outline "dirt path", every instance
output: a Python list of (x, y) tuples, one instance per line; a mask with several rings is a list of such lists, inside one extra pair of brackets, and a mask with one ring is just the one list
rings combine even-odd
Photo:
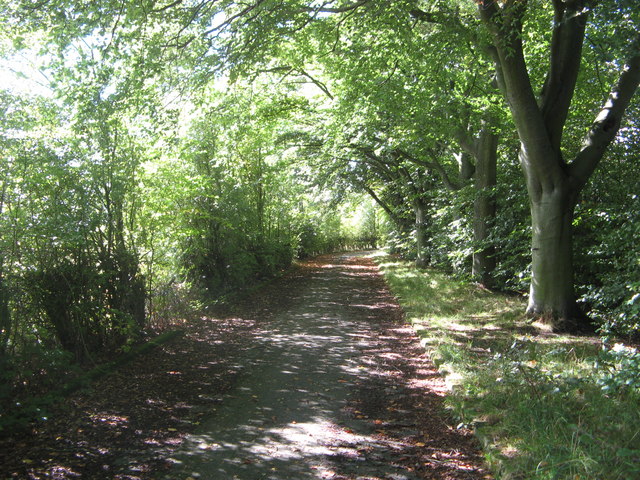
[(468, 431), (452, 428), (441, 407), (444, 386), (410, 330), (402, 321), (401, 311), (388, 292), (372, 261), (355, 255), (324, 256), (277, 281), (223, 320), (202, 319), (185, 338), (138, 360), (118, 375), (103, 380), (93, 393), (76, 397), (67, 407), (65, 419), (47, 423), (22, 442), (22, 463), (9, 453), (5, 458), (14, 468), (0, 472), (14, 478), (223, 479), (257, 480), (262, 479), (387, 479), (392, 480), (489, 478), (481, 468), (481, 458)]

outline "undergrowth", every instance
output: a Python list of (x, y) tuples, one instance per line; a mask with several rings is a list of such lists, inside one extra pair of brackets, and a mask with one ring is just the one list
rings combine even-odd
[[(181, 335), (183, 330), (169, 330), (146, 342), (133, 346), (112, 361), (108, 361), (85, 371), (78, 365), (73, 363), (65, 352), (46, 352), (49, 361), (45, 364), (45, 354), (34, 355), (34, 364), (40, 364), (40, 372), (22, 370), (18, 373), (5, 361), (0, 361), (0, 437), (3, 433), (24, 431), (37, 422), (46, 421), (53, 407), (75, 391), (85, 388), (90, 388), (92, 381), (115, 372), (119, 367), (154, 348)], [(30, 384), (26, 382), (26, 377), (30, 377)], [(25, 388), (16, 388), (17, 383)]]
[(530, 323), (523, 314), (525, 307), (523, 298), (497, 294), (432, 270), (418, 270), (409, 263), (387, 256), (377, 256), (377, 260), (390, 286), (428, 351), (444, 375), (451, 391), (446, 405), (462, 425), (471, 426), (483, 443), (487, 459), (498, 479), (581, 480), (640, 479), (640, 356), (636, 350), (619, 344), (605, 349), (598, 338), (553, 334), (540, 325)]

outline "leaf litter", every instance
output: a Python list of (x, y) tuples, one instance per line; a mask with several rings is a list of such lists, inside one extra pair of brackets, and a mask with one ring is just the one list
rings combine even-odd
[[(340, 407), (343, 425), (327, 424), (321, 437), (325, 452), (319, 461), (310, 463), (303, 478), (330, 478), (338, 480), (389, 479), (491, 479), (484, 466), (479, 448), (469, 429), (455, 427), (443, 407), (444, 382), (420, 345), (411, 328), (404, 323), (402, 311), (390, 294), (372, 259), (356, 255), (328, 255), (306, 262), (246, 298), (202, 315), (187, 326), (185, 335), (132, 361), (114, 374), (96, 381), (90, 390), (76, 393), (55, 409), (46, 422), (34, 424), (28, 432), (9, 433), (0, 439), (0, 478), (61, 479), (71, 478), (136, 480), (174, 478), (205, 478), (197, 469), (176, 477), (173, 454), (184, 447), (185, 439), (212, 418), (225, 402), (233, 401), (233, 394), (251, 366), (242, 361), (256, 346), (255, 331), (269, 332), (271, 320), (292, 308), (305, 284), (321, 277), (328, 281), (354, 282), (353, 289), (340, 287), (332, 290), (332, 302), (357, 321), (360, 331), (348, 333), (358, 341), (353, 371), (332, 380), (346, 391), (346, 400)], [(281, 465), (273, 466), (249, 455), (238, 461), (244, 468), (265, 468), (265, 478), (290, 478)], [(333, 389), (320, 381), (328, 369), (321, 365), (317, 368), (318, 386), (315, 399), (330, 403)], [(202, 452), (221, 451), (223, 446), (215, 441), (200, 443)], [(291, 421), (290, 428), (304, 428), (304, 422)], [(251, 395), (253, 405), (263, 401), (258, 395)], [(267, 419), (273, 421), (277, 417), (269, 413)], [(295, 381), (305, 382), (299, 375)]]

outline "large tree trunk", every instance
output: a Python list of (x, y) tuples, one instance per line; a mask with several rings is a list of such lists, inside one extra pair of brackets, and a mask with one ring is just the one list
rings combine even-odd
[(538, 317), (558, 331), (576, 330), (585, 318), (577, 306), (574, 289), (574, 272), (572, 256), (572, 226), (575, 203), (575, 195), (568, 188), (559, 187), (549, 191), (538, 191), (531, 199), (532, 229), (532, 275), (527, 313), (532, 316)]
[(493, 189), (496, 185), (497, 171), (497, 154), (498, 136), (494, 133), (489, 125), (484, 125), (476, 143), (476, 165), (474, 177), (476, 193), (474, 204), (473, 229), (474, 243), (488, 245), (483, 248), (474, 250), (472, 261), (472, 276), (485, 286), (492, 286), (492, 274), (496, 267), (495, 252), (495, 247), (487, 243), (496, 215), (496, 203)]
[(622, 117), (640, 83), (640, 33), (626, 40), (630, 42), (629, 57), (600, 112), (595, 118), (580, 150), (570, 162), (563, 158), (562, 138), (578, 79), (587, 22), (591, 11), (586, 1), (553, 1), (553, 31), (549, 49), (550, 59), (548, 72), (540, 96), (535, 96), (525, 58), (523, 42), (527, 37), (524, 28), (528, 3), (519, 1), (496, 2), (492, 0), (478, 0), (478, 11), (492, 37), (492, 47), (488, 50), (494, 57), (499, 85), (509, 105), (521, 144), (520, 160), (525, 174), (532, 212), (533, 243), (532, 248), (532, 279), (528, 313), (545, 317), (556, 330), (573, 329), (585, 323), (574, 299), (571, 224), (578, 193), (586, 184), (619, 130)]

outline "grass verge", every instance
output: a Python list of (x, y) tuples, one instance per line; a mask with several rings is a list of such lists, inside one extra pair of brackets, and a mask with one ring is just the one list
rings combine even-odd
[[(640, 372), (640, 356), (631, 350), (615, 349), (604, 355), (598, 338), (552, 334), (541, 325), (531, 324), (523, 315), (525, 304), (522, 298), (497, 294), (436, 271), (416, 269), (411, 263), (378, 254), (375, 259), (423, 344), (443, 374), (450, 388), (446, 406), (462, 424), (472, 426), (483, 445), (487, 460), (498, 479), (547, 480), (555, 479), (599, 480), (640, 478)], [(633, 353), (616, 356), (616, 351)]]

